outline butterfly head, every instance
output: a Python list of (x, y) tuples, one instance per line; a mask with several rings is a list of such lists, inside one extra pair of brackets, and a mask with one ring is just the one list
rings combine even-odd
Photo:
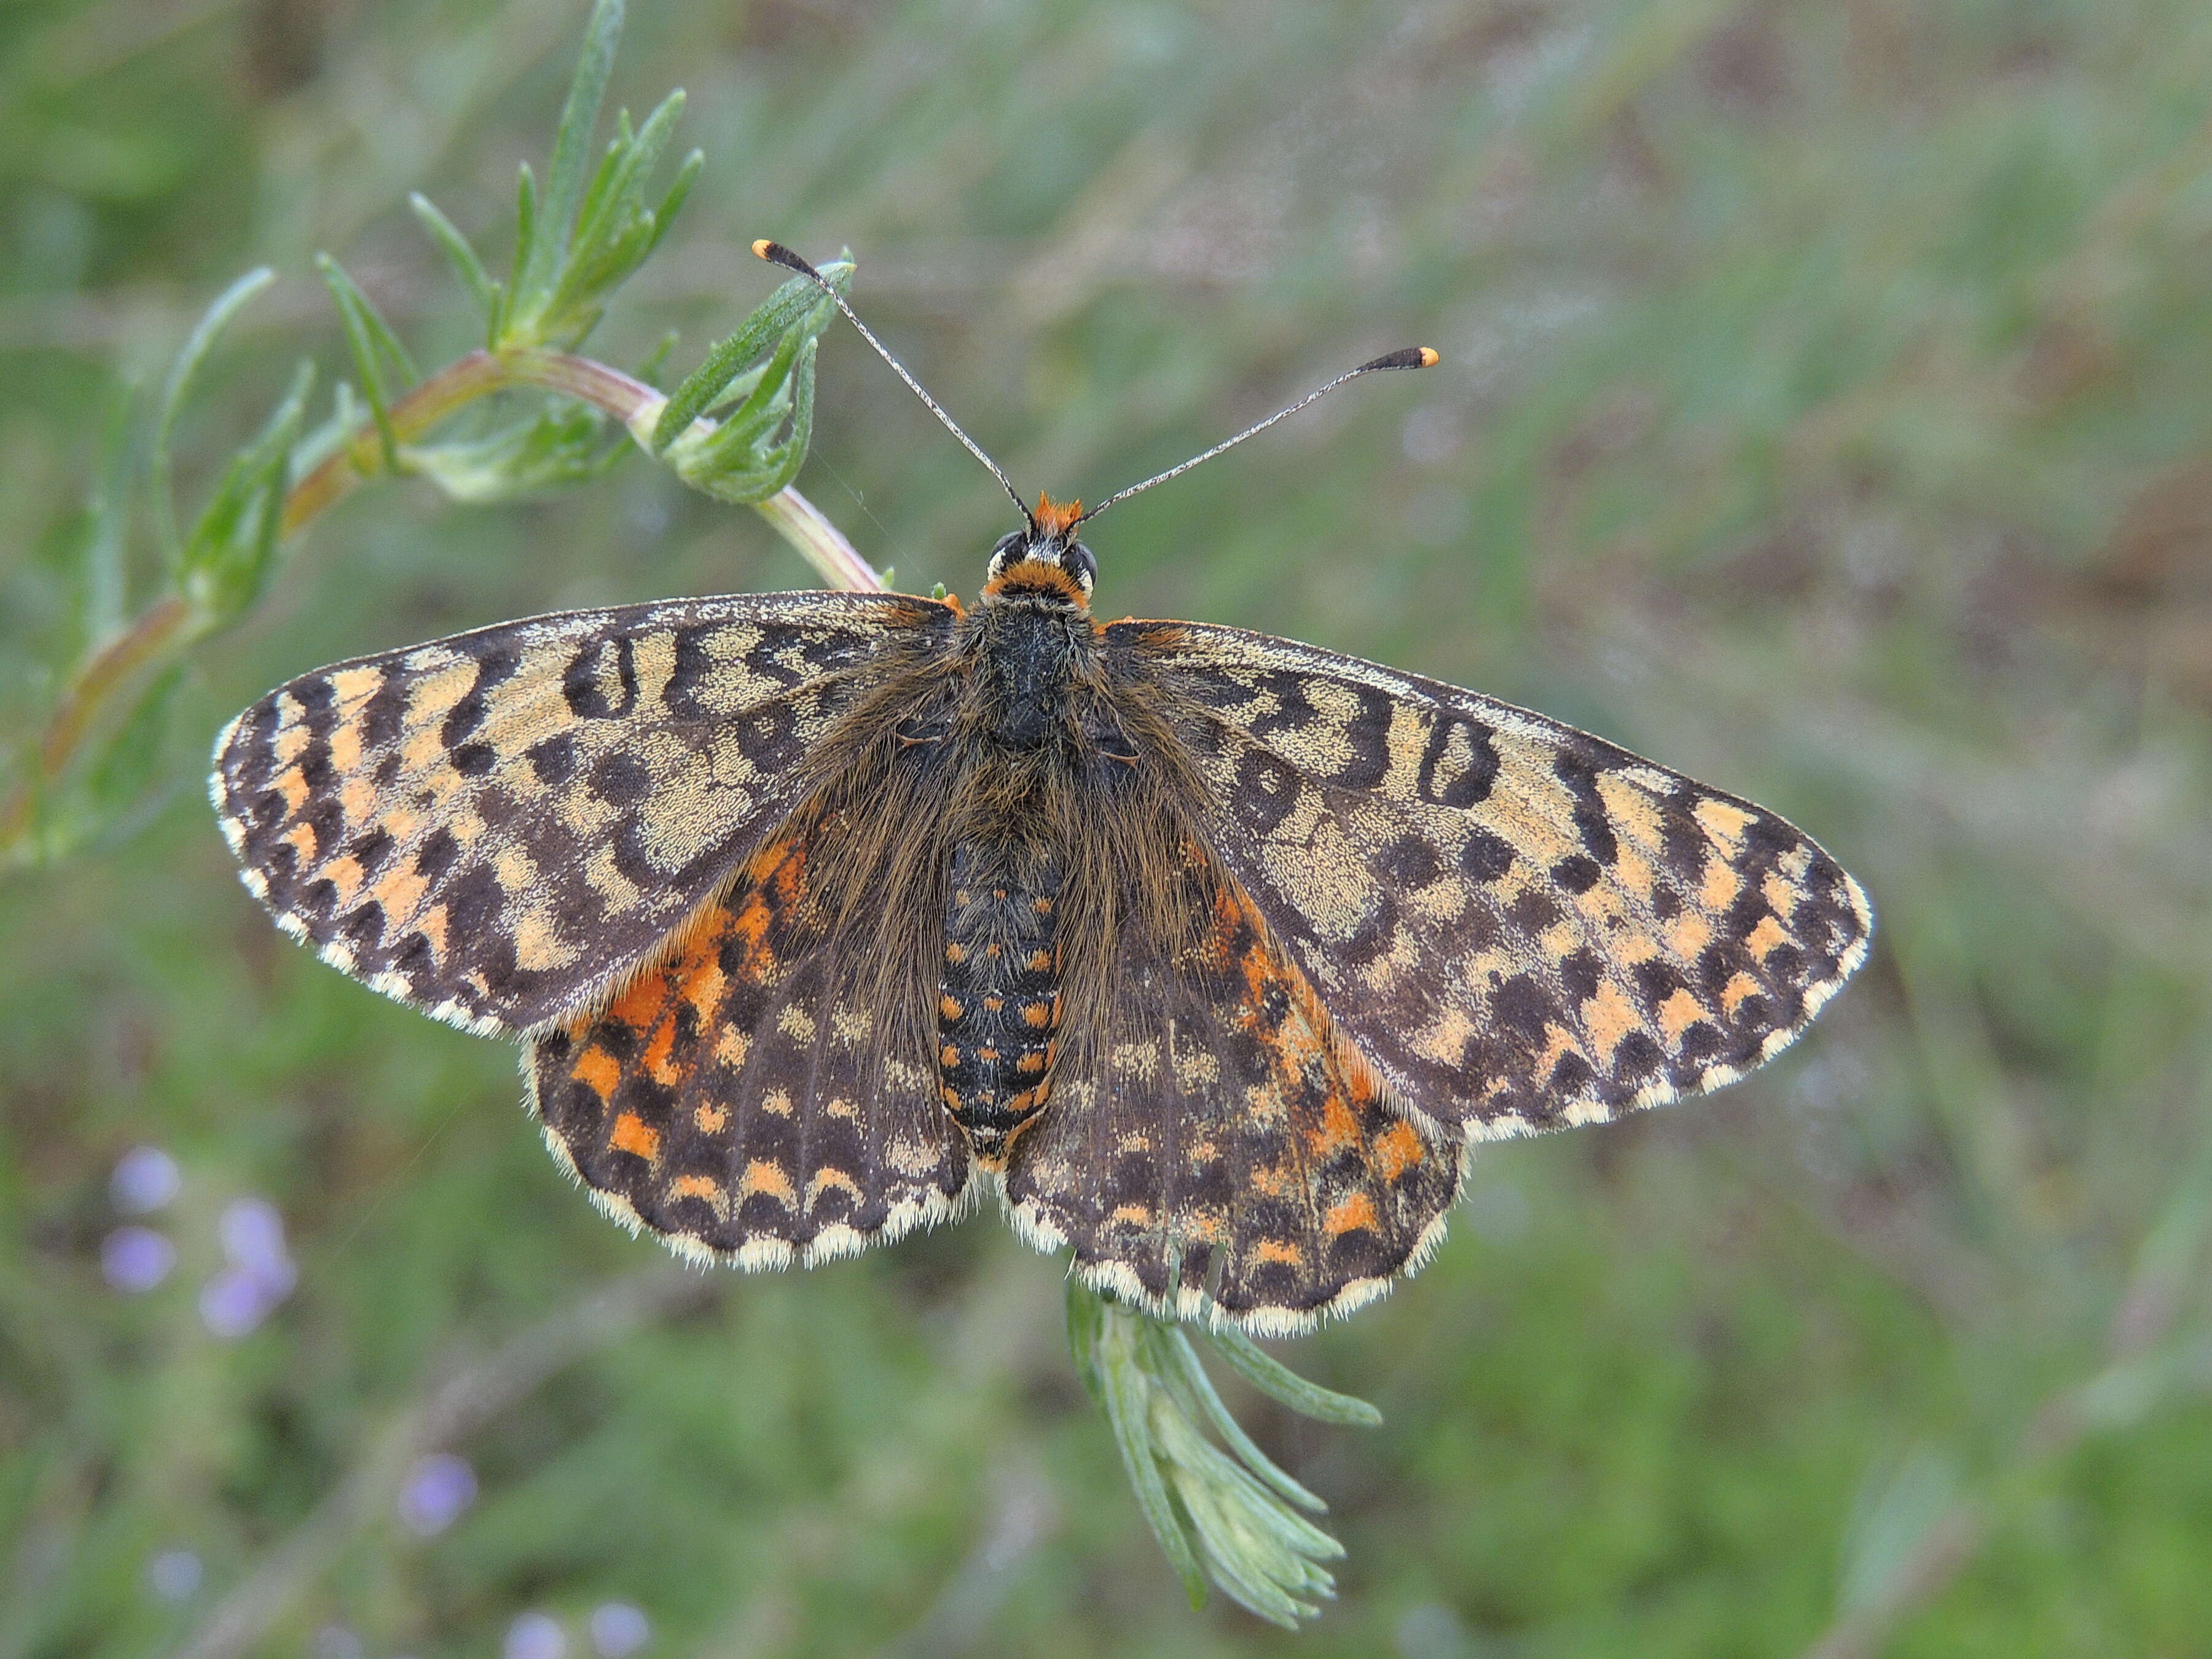
[(1004, 537), (992, 550), (983, 595), (987, 600), (1018, 592), (1054, 594), (1079, 607), (1086, 606), (1096, 580), (1096, 559), (1089, 549), (1073, 538), (1076, 526), (1083, 516), (1080, 501), (1057, 503), (1042, 495), (1026, 527)]

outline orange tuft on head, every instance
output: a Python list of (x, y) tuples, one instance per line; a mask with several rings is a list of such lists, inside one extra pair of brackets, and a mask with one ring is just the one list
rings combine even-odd
[(1056, 538), (1066, 535), (1081, 515), (1082, 502), (1079, 500), (1056, 504), (1047, 495), (1041, 494), (1037, 506), (1033, 515), (1038, 529), (1048, 536)]

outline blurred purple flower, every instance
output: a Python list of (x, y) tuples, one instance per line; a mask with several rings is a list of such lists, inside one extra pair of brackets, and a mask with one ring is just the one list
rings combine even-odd
[(477, 1480), (471, 1464), (461, 1456), (441, 1452), (420, 1458), (408, 1472), (397, 1503), (402, 1522), (419, 1536), (430, 1537), (447, 1528), (474, 1501), (477, 1493)]
[(251, 1274), (235, 1268), (225, 1270), (203, 1285), (199, 1303), (203, 1322), (213, 1334), (229, 1340), (242, 1337), (258, 1327), (281, 1298), (271, 1298), (262, 1284)]
[(118, 1162), (110, 1176), (110, 1196), (118, 1211), (126, 1214), (144, 1214), (162, 1209), (175, 1198), (182, 1183), (179, 1166), (169, 1154), (157, 1147), (143, 1145), (125, 1153)]
[(217, 1231), (226, 1255), (234, 1267), (252, 1274), (274, 1289), (279, 1300), (288, 1294), (296, 1281), (296, 1269), (288, 1253), (282, 1216), (272, 1204), (259, 1196), (235, 1200), (223, 1209)]
[(503, 1644), (503, 1659), (562, 1659), (566, 1648), (566, 1637), (559, 1623), (546, 1613), (533, 1611), (520, 1614), (509, 1626)]
[(162, 1552), (150, 1562), (147, 1574), (148, 1583), (156, 1597), (167, 1601), (182, 1601), (191, 1597), (198, 1588), (203, 1574), (201, 1559), (191, 1551), (179, 1549)]
[(266, 1199), (252, 1197), (234, 1200), (223, 1210), (218, 1224), (218, 1237), (231, 1266), (206, 1283), (200, 1296), (202, 1318), (211, 1333), (228, 1340), (241, 1337), (258, 1327), (291, 1292), (297, 1282), (297, 1269), (286, 1248), (282, 1216)]
[(647, 1615), (636, 1607), (624, 1602), (611, 1601), (598, 1606), (590, 1615), (589, 1627), (593, 1647), (600, 1659), (626, 1659), (646, 1644), (651, 1632)]
[(177, 1253), (173, 1243), (163, 1235), (149, 1228), (134, 1224), (117, 1228), (107, 1234), (101, 1243), (101, 1271), (108, 1285), (118, 1291), (134, 1294), (152, 1291), (167, 1279), (175, 1265)]

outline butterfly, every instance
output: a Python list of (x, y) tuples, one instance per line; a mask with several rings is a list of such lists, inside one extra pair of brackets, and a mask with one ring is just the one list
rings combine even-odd
[(1731, 1082), (1790, 1043), (1865, 958), (1873, 924), (1865, 893), (1826, 851), (1782, 817), (1545, 717), (1465, 690), (1299, 643), (1206, 623), (1093, 618), (1097, 559), (1075, 532), (1095, 513), (1043, 497), (990, 552), (978, 601), (846, 592), (751, 593), (538, 616), (340, 664), (293, 679), (239, 715), (216, 740), (211, 799), (247, 886), (284, 929), (375, 990), (474, 1032), (523, 1041), (529, 1105), (555, 1157), (606, 1212), (689, 1257), (755, 1269), (817, 1263), (953, 1217), (995, 1191), (1018, 1234), (1104, 1291), (1156, 1313), (1289, 1334), (1370, 1299), (1434, 1251), (1474, 1143), (1591, 1122)]

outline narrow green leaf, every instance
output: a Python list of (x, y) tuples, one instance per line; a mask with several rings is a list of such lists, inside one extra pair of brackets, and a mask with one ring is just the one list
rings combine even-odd
[(618, 113), (618, 134), (608, 143), (580, 204), (574, 228), (568, 240), (567, 261), (570, 264), (605, 235), (605, 222), (620, 201), (620, 183), (625, 173), (625, 162), (631, 143), (626, 111)]
[(790, 485), (800, 471), (811, 444), (815, 382), (815, 361), (819, 341), (811, 337), (805, 341), (792, 374), (793, 391), (789, 431), (785, 440), (769, 453), (758, 499), (772, 496)]
[(386, 472), (395, 475), (401, 470), (398, 439), (391, 420), (385, 378), (386, 362), (398, 368), (410, 384), (416, 377), (412, 362), (371, 302), (334, 258), (319, 252), (314, 258), (339, 315), (372, 416), (381, 439)]
[(603, 102), (623, 21), (623, 0), (597, 0), (556, 131), (550, 161), (546, 198), (515, 287), (517, 302), (525, 307), (550, 293), (585, 187), (585, 171), (591, 136)]
[(529, 344), (536, 342), (523, 340), (507, 342), (506, 324), (526, 307), (525, 301), (529, 294), (529, 266), (536, 243), (538, 213), (534, 175), (526, 160), (519, 165), (516, 198), (516, 239), (501, 327), (489, 348), (495, 350), (503, 343)]
[(1158, 1328), (1154, 1341), (1164, 1361), (1164, 1368), (1178, 1377), (1198, 1408), (1193, 1413), (1210, 1424), (1231, 1451), (1254, 1475), (1291, 1502), (1312, 1512), (1322, 1513), (1327, 1510), (1326, 1503), (1273, 1462), (1237, 1424), (1219, 1397), (1186, 1334), (1182, 1330), (1164, 1326)]
[(173, 568), (182, 556), (183, 544), (175, 514), (169, 443), (175, 420), (191, 386), (216, 340), (245, 305), (275, 280), (274, 272), (266, 266), (256, 268), (237, 279), (208, 308), (173, 362), (164, 390), (155, 431), (151, 458), (153, 506), (158, 535), (165, 556)]
[(285, 494), (290, 483), (293, 451), (304, 416), (313, 374), (312, 363), (301, 362), (285, 397), (252, 442), (234, 458), (186, 541), (179, 572), (180, 585), (212, 623), (228, 622), (258, 599), (275, 557)]
[(648, 255), (656, 248), (681, 210), (703, 166), (704, 155), (702, 150), (696, 149), (687, 155), (669, 190), (652, 213), (653, 232), (644, 252)]
[(1194, 1608), (1204, 1605), (1206, 1580), (1188, 1534), (1166, 1488), (1152, 1445), (1149, 1387), (1130, 1350), (1132, 1345), (1116, 1324), (1133, 1316), (1109, 1306), (1097, 1352), (1105, 1409), (1142, 1514), (1181, 1581)]
[(127, 537), (138, 460), (137, 386), (125, 382), (112, 389), (102, 437), (100, 461), (87, 501), (81, 632), (88, 646), (102, 641), (122, 627), (128, 599)]
[(499, 287), (490, 277), (468, 240), (425, 196), (417, 191), (410, 195), (410, 208), (444, 253), (458, 277), (475, 301), (489, 331), (495, 325), (499, 300)]
[(1300, 1414), (1322, 1421), (1353, 1426), (1377, 1427), (1383, 1419), (1376, 1407), (1359, 1399), (1326, 1389), (1303, 1378), (1261, 1350), (1251, 1339), (1226, 1326), (1208, 1329), (1205, 1334), (1224, 1360), (1252, 1386)]
[[(698, 367), (678, 386), (656, 422), (649, 448), (659, 453), (702, 414), (744, 370), (769, 356), (775, 342), (803, 325), (817, 335), (836, 314), (818, 289), (805, 278), (795, 277), (781, 285), (732, 335), (711, 348)], [(842, 291), (849, 284), (854, 267), (848, 260), (822, 267), (823, 276)]]

